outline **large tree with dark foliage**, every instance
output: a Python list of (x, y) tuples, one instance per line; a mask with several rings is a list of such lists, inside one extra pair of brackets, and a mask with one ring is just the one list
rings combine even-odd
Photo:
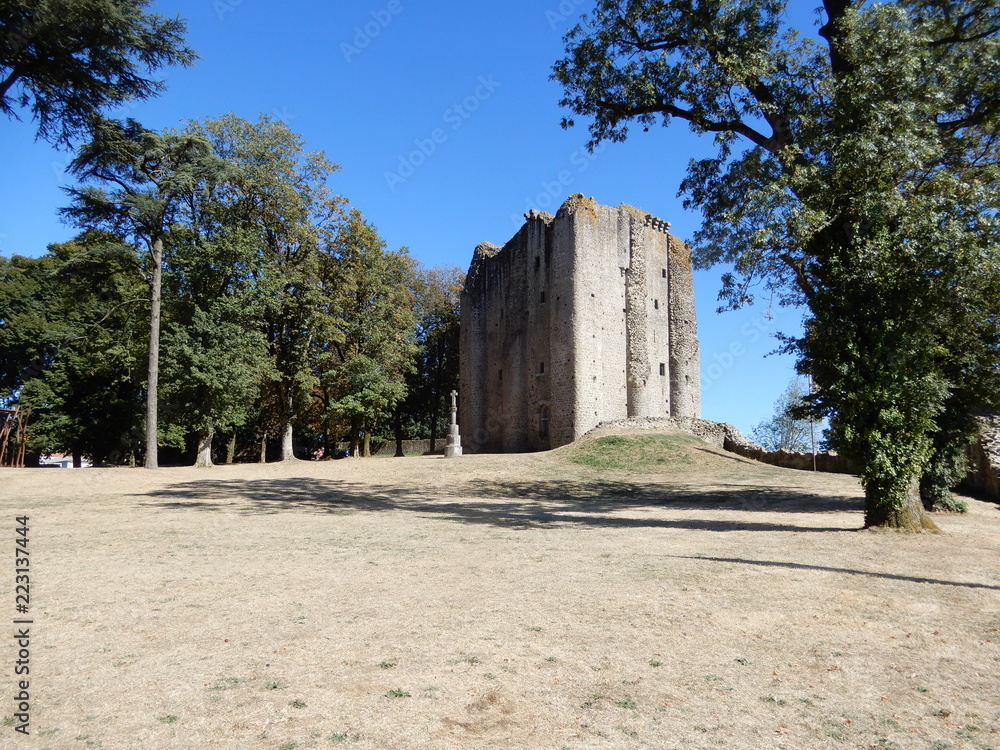
[[(705, 222), (693, 241), (700, 262), (733, 262), (736, 271), (724, 277), (723, 299), (734, 307), (750, 301), (757, 281), (788, 304), (803, 304), (808, 311), (804, 336), (786, 341), (819, 388), (809, 399), (816, 414), (831, 416), (831, 443), (857, 465), (866, 493), (865, 526), (909, 529), (936, 528), (921, 506), (917, 482), (931, 465), (935, 436), (947, 427), (944, 414), (998, 403), (997, 253), (1000, 162), (1000, 3), (996, 0), (903, 0), (878, 4), (855, 0), (824, 0), (816, 40), (785, 28), (782, 0), (599, 0), (590, 17), (567, 36), (567, 56), (555, 65), (555, 77), (565, 88), (564, 106), (591, 119), (592, 142), (625, 140), (631, 122), (645, 127), (684, 119), (696, 133), (714, 133), (718, 154), (692, 162), (682, 186), (689, 207), (701, 209)], [(968, 440), (968, 423), (959, 422), (959, 442)]]
[(133, 119), (123, 123), (110, 120), (99, 120), (94, 122), (92, 139), (81, 147), (70, 170), (85, 182), (82, 186), (67, 189), (74, 203), (62, 213), (84, 227), (110, 230), (146, 249), (150, 304), (146, 423), (146, 468), (158, 468), (158, 392), (162, 281), (164, 241), (191, 194), (223, 179), (229, 167), (214, 153), (210, 142), (198, 136), (174, 133), (160, 134), (146, 129)]
[(179, 18), (168, 18), (146, 11), (150, 0), (5, 0), (0, 3), (0, 112), (17, 119), (19, 110), (28, 109), (37, 124), (37, 136), (64, 146), (88, 128), (93, 118), (123, 103), (147, 99), (163, 91), (164, 82), (147, 77), (151, 72), (170, 65), (191, 65), (197, 56), (184, 42), (185, 23)]

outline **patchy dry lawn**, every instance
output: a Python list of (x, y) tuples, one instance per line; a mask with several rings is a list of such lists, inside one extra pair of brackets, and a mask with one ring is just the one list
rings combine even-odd
[(854, 478), (783, 470), (756, 464), (681, 438), (650, 473), (636, 474), (583, 459), (580, 446), (536, 455), (361, 460), (205, 469), (125, 470), (3, 470), (0, 488), (9, 553), (0, 591), (12, 622), (14, 516), (30, 514), (32, 563), (31, 738), (13, 732), (13, 644), (3, 650), (0, 748), (269, 748), (553, 748), (1000, 748), (1000, 508), (970, 499), (970, 514), (940, 518), (945, 536), (862, 533), (861, 493)]

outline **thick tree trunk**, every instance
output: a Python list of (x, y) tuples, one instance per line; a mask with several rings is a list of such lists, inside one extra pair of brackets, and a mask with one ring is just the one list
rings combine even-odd
[(281, 460), (286, 461), (294, 459), (293, 430), (290, 420), (285, 426), (282, 437)]
[(236, 450), (236, 434), (234, 431), (228, 442), (224, 463), (228, 465), (234, 463)]
[(163, 242), (161, 238), (155, 238), (152, 249), (153, 273), (150, 294), (151, 307), (149, 337), (147, 379), (146, 424), (146, 447), (145, 468), (150, 469), (158, 469), (158, 430), (157, 413), (160, 333)]
[(368, 429), (366, 423), (363, 427), (364, 431), (363, 444), (363, 449), (362, 456), (366, 458), (371, 458), (370, 447), (370, 433)]
[(75, 450), (72, 454), (72, 462), (73, 468), (82, 468), (82, 454)]
[(264, 432), (261, 437), (259, 459), (260, 464), (266, 463), (267, 434), (268, 433)]
[(914, 532), (927, 531), (940, 533), (940, 529), (925, 511), (921, 500), (918, 479), (914, 477), (899, 480), (900, 484), (888, 487), (884, 486), (875, 487), (870, 484), (866, 486), (865, 507), (865, 528), (891, 529)]
[(212, 447), (214, 435), (214, 430), (208, 429), (198, 431), (198, 444), (196, 460), (194, 465), (197, 467), (209, 467), (213, 466), (212, 455)]

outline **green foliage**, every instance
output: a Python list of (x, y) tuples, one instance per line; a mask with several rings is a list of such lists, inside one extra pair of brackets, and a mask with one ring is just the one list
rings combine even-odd
[(200, 136), (150, 131), (134, 120), (120, 121), (97, 119), (91, 123), (92, 139), (80, 147), (70, 167), (71, 172), (86, 184), (66, 189), (74, 203), (61, 211), (64, 216), (84, 227), (108, 230), (151, 249), (155, 241), (163, 239), (185, 208), (184, 199), (225, 178), (228, 165), (214, 153), (210, 142)]
[(172, 133), (160, 134), (146, 129), (133, 119), (126, 122), (98, 119), (92, 122), (92, 139), (81, 147), (70, 168), (79, 179), (99, 183), (66, 189), (74, 202), (61, 213), (86, 228), (107, 230), (130, 239), (136, 247), (144, 245), (148, 248), (148, 263), (150, 315), (146, 388), (146, 468), (156, 468), (158, 464), (158, 393), (163, 244), (174, 223), (178, 221), (193, 195), (207, 190), (227, 176), (228, 165), (214, 153), (210, 142), (198, 136)]
[[(19, 316), (11, 316), (9, 333), (32, 336), (34, 346), (46, 346), (41, 356), (34, 357), (22, 371), (21, 386), (17, 391), (17, 401), (33, 406), (31, 449), (37, 452), (63, 452), (89, 456), (96, 463), (118, 463), (135, 454), (141, 443), (141, 401), (143, 390), (142, 364), (145, 354), (144, 318), (149, 314), (144, 305), (147, 292), (131, 248), (112, 235), (90, 231), (67, 243), (50, 246), (48, 254), (31, 263), (38, 269), (47, 269), (31, 290), (23, 289), (13, 309), (26, 306), (34, 311), (29, 325)], [(0, 352), (18, 351), (0, 335)], [(0, 296), (6, 285), (0, 282)]]
[(282, 458), (291, 458), (291, 424), (306, 421), (318, 381), (314, 360), (315, 346), (328, 346), (336, 333), (330, 323), (329, 296), (321, 283), (320, 248), (329, 243), (342, 222), (344, 199), (331, 194), (326, 181), (340, 166), (330, 162), (322, 152), (306, 152), (302, 138), (282, 123), (264, 115), (255, 123), (228, 113), (218, 118), (190, 122), (184, 132), (210, 141), (216, 153), (230, 164), (228, 179), (212, 194), (211, 213), (220, 226), (253, 233), (263, 266), (255, 285), (263, 308), (263, 328), (267, 343), (271, 376), (260, 395), (257, 425), (260, 432), (286, 435)]
[(417, 347), (415, 366), (406, 377), (408, 396), (397, 405), (397, 425), (401, 430), (406, 419), (410, 434), (435, 440), (445, 433), (450, 422), (450, 393), (458, 387), (459, 362), (460, 297), (464, 281), (464, 272), (454, 267), (424, 267), (416, 264), (413, 291), (417, 319), (415, 343)]
[(164, 83), (143, 76), (168, 65), (191, 65), (197, 56), (184, 42), (185, 22), (146, 12), (149, 0), (25, 0), (0, 4), (0, 112), (16, 119), (20, 108), (30, 108), (40, 138), (64, 145), (88, 127), (93, 117), (129, 101), (143, 101), (163, 91)]
[(806, 335), (786, 341), (786, 349), (800, 355), (800, 369), (813, 375), (820, 390), (808, 399), (814, 414), (831, 416), (832, 444), (858, 466), (866, 491), (866, 525), (925, 526), (915, 487), (934, 451), (935, 435), (950, 429), (942, 417), (1000, 403), (998, 375), (997, 271), (1000, 81), (1000, 4), (995, 0), (909, 0), (883, 4), (825, 3), (819, 43), (782, 28), (783, 1), (601, 0), (587, 21), (567, 36), (567, 57), (555, 64), (555, 77), (565, 88), (564, 106), (591, 118), (592, 143), (626, 138), (630, 121), (646, 127), (682, 118), (698, 133), (713, 132), (719, 149), (716, 157), (692, 162), (682, 186), (688, 207), (702, 210), (705, 220), (693, 243), (700, 263), (730, 262), (735, 270), (723, 277), (722, 300), (733, 308), (751, 301), (758, 282), (784, 304), (807, 304)]
[(38, 259), (16, 256), (9, 259), (0, 257), (0, 404), (13, 401), (26, 380), (41, 374), (46, 365), (51, 362), (58, 336), (48, 310), (53, 293), (49, 278), (58, 266), (58, 260), (50, 254)]
[(167, 319), (163, 339), (164, 414), (167, 422), (176, 427), (179, 435), (195, 432), (201, 436), (206, 454), (196, 459), (200, 463), (211, 463), (211, 440), (216, 431), (231, 433), (249, 421), (262, 386), (272, 374), (261, 319), (264, 307), (255, 281), (262, 275), (261, 257), (252, 236), (238, 230), (227, 231), (203, 226), (185, 242), (169, 248)]
[(699, 442), (697, 438), (684, 435), (646, 435), (624, 436), (611, 435), (583, 442), (573, 448), (570, 458), (572, 462), (600, 470), (625, 470), (633, 472), (656, 472), (692, 463), (688, 452)]
[(323, 287), (330, 290), (331, 322), (337, 334), (318, 354), (321, 386), (327, 417), (348, 425), (352, 441), (361, 433), (368, 439), (374, 427), (390, 417), (396, 404), (406, 396), (405, 376), (412, 367), (416, 349), (414, 334), (416, 319), (412, 294), (413, 265), (405, 251), (389, 252), (374, 228), (354, 209), (335, 237), (323, 260)]
[[(337, 168), (320, 153), (305, 153), (300, 137), (266, 116), (255, 123), (227, 115), (188, 124), (183, 131), (151, 132), (135, 122), (95, 121), (92, 140), (80, 148), (72, 169), (85, 182), (68, 190), (73, 202), (63, 213), (88, 230), (73, 242), (54, 246), (43, 259), (0, 259), (0, 401), (33, 403), (33, 448), (92, 456), (97, 463), (133, 461), (143, 451), (141, 401), (146, 399), (146, 444), (186, 449), (198, 438), (198, 463), (210, 463), (215, 433), (226, 435), (229, 457), (237, 451), (236, 439), (264, 455), (268, 435), (283, 435), (283, 458), (292, 456), (291, 424), (298, 428), (303, 454), (329, 447), (345, 433), (370, 441), (384, 435), (410, 387), (436, 405), (412, 402), (410, 428), (441, 422), (442, 401), (457, 379), (458, 296), (462, 274), (456, 269), (419, 269), (404, 250), (392, 253), (359, 211), (344, 212), (344, 199), (331, 194), (325, 182)], [(418, 362), (422, 375), (408, 381)]]
[(802, 387), (798, 379), (793, 379), (776, 402), (774, 414), (771, 418), (756, 425), (750, 433), (750, 438), (769, 450), (776, 450), (807, 452), (812, 450), (812, 434), (810, 420), (796, 417), (794, 410), (802, 407), (805, 403), (804, 398), (809, 394)]

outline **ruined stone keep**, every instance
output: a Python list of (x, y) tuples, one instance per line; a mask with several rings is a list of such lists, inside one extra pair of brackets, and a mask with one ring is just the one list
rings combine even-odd
[(667, 223), (631, 206), (608, 207), (578, 194), (570, 197), (554, 215), (533, 210), (526, 215), (526, 222), (503, 248), (485, 242), (476, 248), (461, 299), (459, 424), (467, 452), (512, 452), (549, 449), (571, 442), (602, 422), (630, 417), (700, 417), (699, 359), (690, 253), (685, 243), (670, 235)]

